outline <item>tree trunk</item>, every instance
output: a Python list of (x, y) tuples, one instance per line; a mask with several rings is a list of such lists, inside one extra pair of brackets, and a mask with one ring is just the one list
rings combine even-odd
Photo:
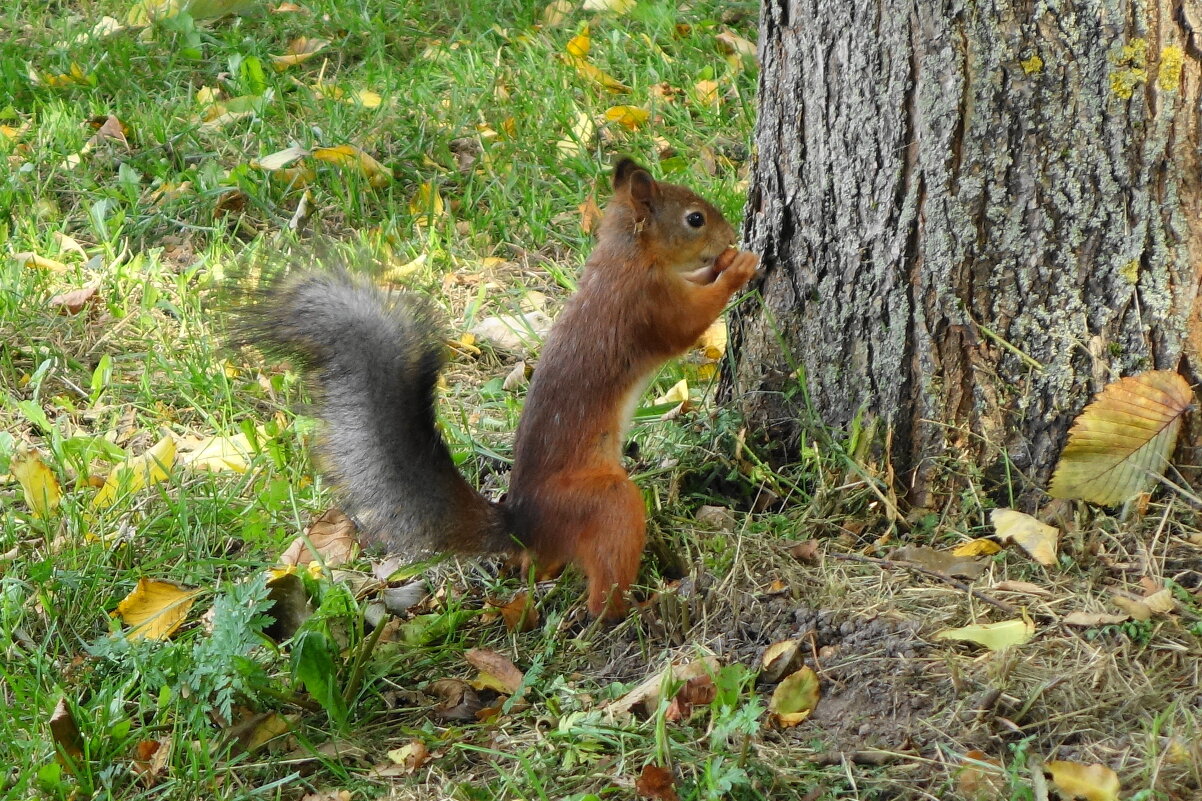
[(1202, 371), (1202, 161), (1199, 147), (1202, 10), (1196, 2), (1097, 0), (1029, 2), (764, 0), (760, 30), (761, 79), (757, 150), (744, 237), (763, 256), (762, 300), (739, 308), (731, 328), (737, 361), (727, 383), (754, 427), (777, 441), (797, 443), (809, 407), (827, 426), (846, 427), (861, 410), (892, 425), (891, 465), (920, 505), (945, 465), (962, 461), (1019, 481), (1022, 488), (1044, 487), (1072, 420), (1095, 391), (1113, 379), (1153, 368), (1180, 370), (1193, 383)]

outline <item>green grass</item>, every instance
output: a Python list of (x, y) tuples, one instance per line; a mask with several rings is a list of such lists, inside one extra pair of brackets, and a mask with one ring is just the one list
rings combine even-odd
[[(308, 458), (313, 425), (295, 372), (222, 344), (233, 309), (264, 267), (340, 258), (387, 276), (421, 255), (426, 262), (399, 282), (438, 304), (455, 339), (487, 316), (562, 305), (592, 244), (579, 210), (591, 197), (604, 203), (613, 157), (628, 153), (712, 200), (737, 222), (745, 194), (757, 75), (723, 58), (714, 36), (725, 29), (755, 39), (755, 3), (640, 1), (625, 15), (573, 9), (559, 25), (542, 24), (545, 2), (316, 0), (302, 13), (262, 13), (210, 22), (181, 17), (76, 42), (106, 15), (125, 20), (128, 4), (15, 2), (0, 10), (0, 126), (0, 237), (0, 704), (0, 790), (10, 798), (336, 798), (574, 799), (631, 797), (644, 764), (671, 766), (681, 799), (960, 798), (964, 754), (978, 747), (996, 761), (1001, 797), (1030, 798), (1040, 760), (1106, 761), (1121, 772), (1125, 794), (1149, 800), (1201, 785), (1198, 702), (1184, 693), (1200, 650), (1202, 610), (1194, 585), (1174, 584), (1178, 616), (1072, 632), (1053, 623), (1065, 609), (1102, 609), (1113, 586), (1135, 587), (1124, 565), (1145, 564), (1147, 542), (1169, 530), (1145, 574), (1165, 582), (1193, 580), (1181, 546), (1200, 526), (1169, 499), (1141, 520), (1119, 520), (1082, 507), (1054, 571), (1010, 551), (994, 557), (987, 580), (1020, 579), (1052, 588), (1051, 599), (1010, 597), (1038, 619), (1041, 634), (1017, 656), (929, 642), (932, 630), (995, 618), (963, 592), (901, 572), (829, 558), (812, 565), (789, 556), (792, 542), (820, 537), (825, 551), (886, 554), (899, 535), (942, 548), (987, 533), (992, 500), (976, 490), (904, 524), (889, 520), (867, 481), (881, 479), (868, 431), (841, 443), (819, 434), (799, 465), (774, 470), (761, 462), (734, 414), (708, 400), (712, 376), (688, 360), (664, 368), (635, 418), (632, 470), (646, 496), (651, 537), (638, 590), (647, 606), (612, 630), (585, 627), (579, 618), (582, 581), (573, 573), (536, 591), (540, 620), (530, 632), (510, 633), (490, 609), (525, 586), (490, 562), (448, 560), (414, 569), (430, 596), (399, 620), (372, 629), (382, 592), (367, 560), (292, 580), (315, 612), (288, 643), (266, 638), (264, 571), (332, 500)], [(501, 387), (517, 357), (463, 346), (448, 366), (439, 414), (462, 469), (492, 497), (502, 492), (523, 391)], [(250, 435), (257, 447), (245, 472), (173, 469), (164, 481), (123, 494), (110, 509), (92, 509), (98, 484), (124, 456), (144, 454), (167, 430), (178, 438)], [(754, 677), (764, 646), (796, 637), (821, 676), (827, 716), (793, 729), (775, 730), (763, 713), (773, 690)], [(715, 697), (673, 721), (666, 700), (634, 718), (613, 717), (604, 706), (664, 666), (719, 652)], [(525, 671), (522, 691), (486, 722), (440, 714), (438, 679), (476, 677), (464, 653), (492, 647)], [(128, 641), (111, 613), (144, 576), (201, 590), (183, 625), (168, 642)], [(347, 145), (363, 149), (393, 176), (377, 186), (358, 168), (301, 158), (312, 179), (297, 186), (254, 165), (281, 149)], [(61, 505), (44, 520), (35, 515), (9, 469), (22, 446), (37, 447), (64, 490)], [(588, 22), (591, 62), (630, 88), (613, 94), (584, 79), (561, 56)], [(299, 35), (331, 42), (311, 60), (278, 73), (269, 61)], [(668, 422), (652, 400), (685, 376), (698, 407)], [(255, 114), (206, 127), (203, 96), (216, 90)], [(80, 754), (61, 756), (50, 717), (61, 700), (78, 726)], [(51, 297), (96, 282), (95, 302), (79, 315), (58, 314)], [(378, 109), (316, 95), (317, 81), (381, 95)], [(603, 118), (606, 108), (627, 103), (651, 111), (651, 122), (632, 131)], [(103, 141), (81, 154), (98, 118), (112, 114), (124, 122), (126, 142)], [(387, 752), (419, 741), (431, 757), (410, 773), (392, 763)], [(161, 741), (162, 768), (138, 778), (139, 748)], [(733, 507), (730, 525), (699, 522), (696, 508), (706, 503)], [(698, 81), (718, 83), (717, 108), (694, 96)], [(920, 623), (927, 643), (886, 626), (896, 621)], [(31, 252), (66, 265), (60, 272), (15, 258)], [(891, 752), (884, 765), (856, 756), (878, 746)], [(917, 738), (918, 747), (874, 739), (883, 732)], [(996, 689), (989, 715), (975, 706)], [(427, 220), (436, 193), (446, 210)], [(77, 64), (81, 82), (59, 82)]]

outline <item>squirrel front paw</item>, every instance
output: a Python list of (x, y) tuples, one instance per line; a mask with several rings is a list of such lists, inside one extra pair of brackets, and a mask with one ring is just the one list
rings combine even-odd
[(721, 267), (720, 280), (734, 291), (742, 287), (755, 276), (759, 261), (759, 255), (748, 251), (740, 251), (730, 248), (719, 257), (718, 263)]

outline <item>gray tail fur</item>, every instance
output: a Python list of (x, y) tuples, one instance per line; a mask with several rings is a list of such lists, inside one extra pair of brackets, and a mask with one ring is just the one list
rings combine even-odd
[(317, 442), (318, 467), (338, 492), (344, 511), (354, 519), (366, 539), (411, 555), (436, 551), (494, 552), (514, 549), (501, 508), (479, 495), (459, 473), (435, 424), (435, 385), (444, 361), (444, 347), (430, 305), (412, 294), (388, 294), (342, 270), (290, 274), (243, 312), (238, 341), (296, 361), (305, 371), (323, 428)]

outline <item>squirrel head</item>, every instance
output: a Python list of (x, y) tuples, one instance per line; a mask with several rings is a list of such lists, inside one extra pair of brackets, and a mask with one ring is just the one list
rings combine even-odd
[(603, 234), (632, 236), (638, 248), (653, 264), (670, 269), (688, 280), (703, 284), (712, 282), (719, 272), (715, 265), (720, 255), (735, 242), (735, 231), (717, 208), (685, 187), (655, 180), (648, 170), (629, 158), (622, 158), (615, 166), (613, 174), (614, 196), (606, 210)]

